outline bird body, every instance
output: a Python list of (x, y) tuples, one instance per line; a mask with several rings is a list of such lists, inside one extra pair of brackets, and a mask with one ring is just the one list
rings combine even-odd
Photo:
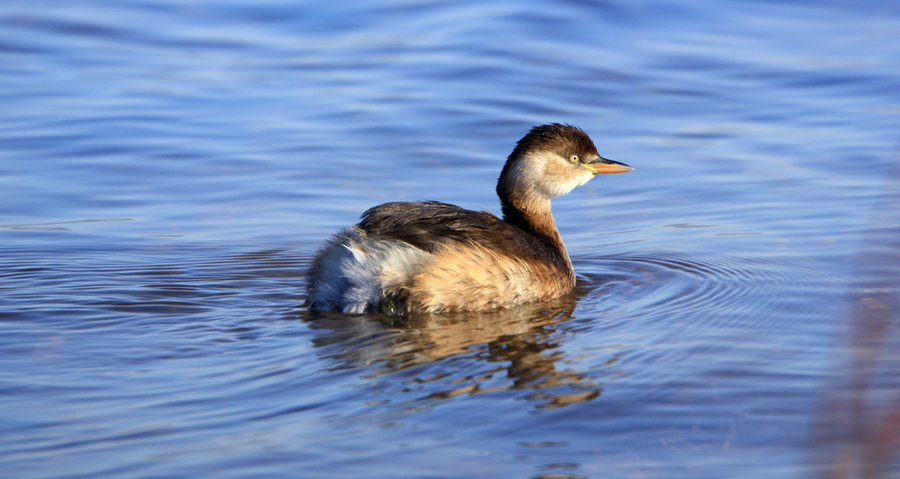
[(518, 144), (507, 160), (497, 186), (504, 215), (502, 219), (488, 212), (478, 212), (439, 202), (393, 202), (376, 206), (363, 213), (360, 223), (336, 233), (317, 255), (309, 272), (307, 298), (312, 308), (355, 313), (378, 311), (390, 314), (427, 313), (493, 310), (560, 297), (573, 289), (575, 282), (574, 270), (550, 210), (550, 199), (589, 181), (595, 174), (631, 171), (632, 167), (600, 157), (590, 139), (581, 129), (567, 125), (551, 124), (533, 128)]

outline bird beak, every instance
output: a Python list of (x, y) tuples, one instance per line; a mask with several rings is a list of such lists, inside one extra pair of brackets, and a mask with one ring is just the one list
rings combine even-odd
[(626, 164), (601, 157), (598, 157), (597, 159), (582, 165), (583, 166), (594, 174), (621, 173), (629, 172), (634, 170), (634, 168)]

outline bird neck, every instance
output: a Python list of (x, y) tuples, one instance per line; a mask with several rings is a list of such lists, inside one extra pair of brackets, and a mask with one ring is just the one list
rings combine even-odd
[(550, 199), (544, 198), (513, 195), (501, 197), (502, 210), (505, 221), (519, 228), (532, 235), (547, 247), (555, 257), (556, 261), (561, 262), (566, 269), (574, 274), (571, 262), (564, 244), (556, 226), (550, 205)]

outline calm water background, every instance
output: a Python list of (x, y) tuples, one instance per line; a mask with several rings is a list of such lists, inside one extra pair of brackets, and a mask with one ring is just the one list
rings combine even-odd
[[(895, 2), (475, 2), (313, 2), (159, 1), (80, 2), (6, 0), (0, 7), (0, 469), (10, 477), (807, 477), (819, 475), (856, 445), (841, 433), (861, 420), (836, 404), (861, 373), (853, 367), (854, 303), (874, 291), (896, 298), (899, 186), (895, 172), (900, 121), (900, 6)], [(602, 155), (636, 166), (635, 173), (601, 177), (553, 204), (580, 279), (576, 298), (510, 312), (417, 319), (399, 325), (376, 316), (310, 315), (303, 303), (304, 272), (319, 243), (371, 205), (390, 200), (436, 199), (497, 212), (493, 183), (511, 146), (533, 125), (554, 121), (578, 124), (592, 135)], [(898, 396), (897, 317), (888, 312), (873, 365), (863, 412), (874, 415)], [(900, 478), (896, 457), (881, 472)]]

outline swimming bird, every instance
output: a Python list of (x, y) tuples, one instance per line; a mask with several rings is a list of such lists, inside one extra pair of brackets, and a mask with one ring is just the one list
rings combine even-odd
[(360, 222), (335, 234), (316, 255), (307, 277), (307, 301), (313, 309), (349, 313), (380, 312), (391, 315), (495, 310), (556, 298), (569, 293), (575, 286), (575, 272), (551, 212), (551, 199), (567, 193), (601, 173), (620, 173), (634, 170), (631, 166), (601, 157), (589, 136), (576, 126), (555, 123), (534, 127), (518, 142), (505, 163), (496, 186), (502, 209), (502, 219), (488, 212), (471, 211), (451, 204), (433, 201), (413, 202), (390, 202), (373, 207), (363, 213)]

